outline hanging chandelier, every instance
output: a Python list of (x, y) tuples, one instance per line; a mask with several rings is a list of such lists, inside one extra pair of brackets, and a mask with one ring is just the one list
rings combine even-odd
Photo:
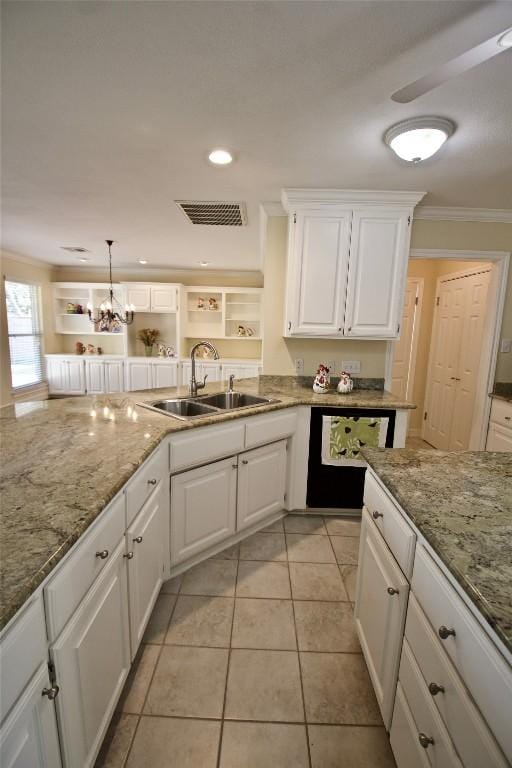
[(99, 313), (96, 317), (92, 314), (94, 309), (90, 301), (87, 305), (87, 312), (90, 321), (94, 324), (109, 324), (115, 321), (128, 325), (132, 323), (134, 319), (134, 308), (133, 304), (129, 306), (125, 304), (124, 311), (120, 302), (115, 298), (113, 289), (112, 276), (112, 264), (111, 247), (114, 241), (112, 240), (105, 240), (108, 246), (109, 258), (109, 275), (110, 287), (108, 295), (101, 303), (99, 309)]

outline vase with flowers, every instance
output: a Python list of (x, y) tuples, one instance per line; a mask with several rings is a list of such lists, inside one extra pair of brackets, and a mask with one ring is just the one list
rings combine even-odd
[(156, 344), (160, 336), (160, 331), (157, 329), (144, 328), (139, 330), (137, 334), (137, 339), (143, 343), (145, 350), (145, 356), (151, 356), (152, 354), (154, 345)]

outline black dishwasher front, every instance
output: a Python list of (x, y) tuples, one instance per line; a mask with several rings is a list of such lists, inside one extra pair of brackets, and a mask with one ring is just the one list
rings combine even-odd
[(354, 417), (352, 416), (385, 417), (389, 419), (385, 446), (393, 447), (396, 411), (392, 410), (352, 408), (343, 408), (312, 406), (311, 411), (307, 491), (307, 508), (360, 509), (363, 505), (363, 495), (365, 471), (364, 467), (349, 467), (326, 465), (322, 464), (322, 432), (323, 416)]

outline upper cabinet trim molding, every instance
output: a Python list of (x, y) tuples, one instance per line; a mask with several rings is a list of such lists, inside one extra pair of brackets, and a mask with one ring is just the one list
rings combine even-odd
[(458, 207), (449, 207), (419, 206), (415, 213), (415, 218), (425, 220), (464, 221), (492, 222), (497, 223), (512, 223), (512, 209), (482, 209)]
[(375, 205), (377, 206), (384, 205), (388, 207), (393, 205), (415, 207), (427, 193), (415, 191), (371, 190), (328, 189), (289, 188), (282, 190), (281, 198), (284, 208), (289, 212), (303, 207), (310, 208), (318, 204), (323, 206), (336, 205), (347, 206), (352, 209), (360, 204), (366, 207)]

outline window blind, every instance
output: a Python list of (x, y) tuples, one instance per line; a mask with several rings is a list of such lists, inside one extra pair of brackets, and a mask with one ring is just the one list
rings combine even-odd
[(40, 304), (40, 288), (36, 285), (5, 280), (5, 287), (8, 331), (11, 367), (12, 388), (16, 389), (37, 384), (43, 382), (43, 365), (42, 330)]

